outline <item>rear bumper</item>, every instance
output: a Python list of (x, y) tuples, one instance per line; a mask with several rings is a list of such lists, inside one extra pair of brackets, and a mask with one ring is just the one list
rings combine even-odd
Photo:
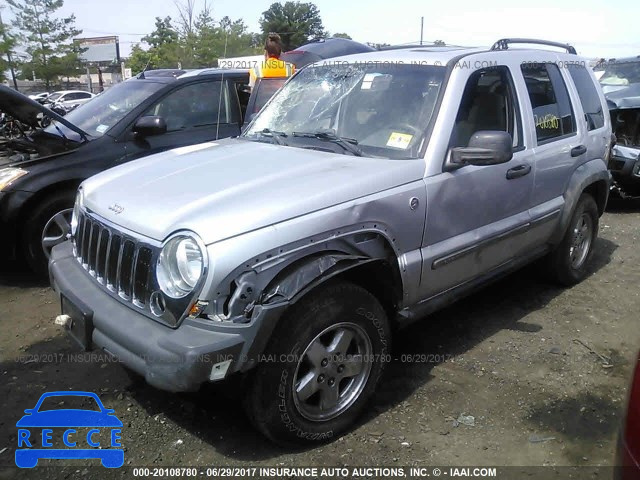
[[(49, 270), (52, 286), (59, 296), (72, 303), (86, 319), (78, 324), (86, 324), (88, 344), (82, 346), (89, 350), (97, 348), (106, 351), (128, 367), (144, 377), (148, 383), (160, 389), (171, 391), (193, 391), (198, 389), (202, 383), (223, 378), (230, 373), (250, 368), (253, 364), (250, 360), (255, 354), (255, 347), (265, 343), (281, 313), (281, 308), (261, 309), (250, 324), (221, 326), (203, 319), (187, 319), (174, 329), (154, 321), (111, 297), (86, 272), (73, 256), (70, 241), (55, 247), (50, 258)], [(213, 374), (221, 368), (221, 362), (225, 368), (225, 372), (221, 377)], [(77, 331), (72, 337), (78, 341)]]

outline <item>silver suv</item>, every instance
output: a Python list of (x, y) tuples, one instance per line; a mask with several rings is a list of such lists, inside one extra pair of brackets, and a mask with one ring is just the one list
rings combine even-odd
[(586, 277), (600, 218), (606, 204), (611, 180), (606, 165), (611, 146), (611, 128), (605, 100), (591, 71), (570, 46), (543, 42), (569, 51), (508, 48), (518, 40), (502, 40), (490, 49), (416, 47), (355, 55), (312, 65), (299, 71), (271, 100), (240, 137), (175, 149), (108, 170), (82, 183), (74, 209), (71, 240), (54, 248), (49, 266), (53, 286), (61, 297), (62, 313), (57, 319), (85, 349), (104, 349), (157, 388), (173, 391), (195, 391), (203, 384), (241, 375), (247, 412), (259, 430), (278, 443), (316, 442), (334, 438), (350, 426), (372, 395), (391, 354), (392, 331), (533, 260), (544, 258), (554, 278), (569, 286)]

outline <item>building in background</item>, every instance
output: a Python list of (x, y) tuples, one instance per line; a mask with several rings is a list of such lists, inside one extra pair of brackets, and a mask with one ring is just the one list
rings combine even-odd
[(98, 93), (113, 84), (122, 81), (124, 74), (122, 71), (118, 36), (102, 36), (98, 37), (77, 38), (73, 41), (80, 47), (82, 51), (79, 56), (86, 66), (86, 74), (79, 77), (80, 82), (85, 83), (90, 91), (94, 93)]

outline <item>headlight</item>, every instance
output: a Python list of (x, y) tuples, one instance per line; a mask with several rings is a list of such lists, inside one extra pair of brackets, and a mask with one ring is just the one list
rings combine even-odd
[(0, 191), (12, 184), (14, 181), (28, 173), (28, 171), (18, 168), (9, 167), (9, 168), (0, 169)]
[(180, 235), (168, 241), (164, 246), (158, 259), (156, 274), (158, 283), (162, 291), (171, 298), (181, 298), (192, 292), (203, 274), (205, 266), (205, 255), (198, 242), (192, 236)]
[(83, 190), (79, 189), (77, 193), (73, 210), (71, 222), (71, 236), (75, 236), (77, 229), (80, 210), (83, 206), (84, 201), (84, 197)]

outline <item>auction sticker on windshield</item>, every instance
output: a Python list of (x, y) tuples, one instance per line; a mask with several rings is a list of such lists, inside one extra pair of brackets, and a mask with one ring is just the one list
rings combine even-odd
[(403, 149), (407, 149), (414, 135), (409, 134), (405, 134), (396, 132), (392, 132), (388, 140), (386, 145), (389, 147)]

